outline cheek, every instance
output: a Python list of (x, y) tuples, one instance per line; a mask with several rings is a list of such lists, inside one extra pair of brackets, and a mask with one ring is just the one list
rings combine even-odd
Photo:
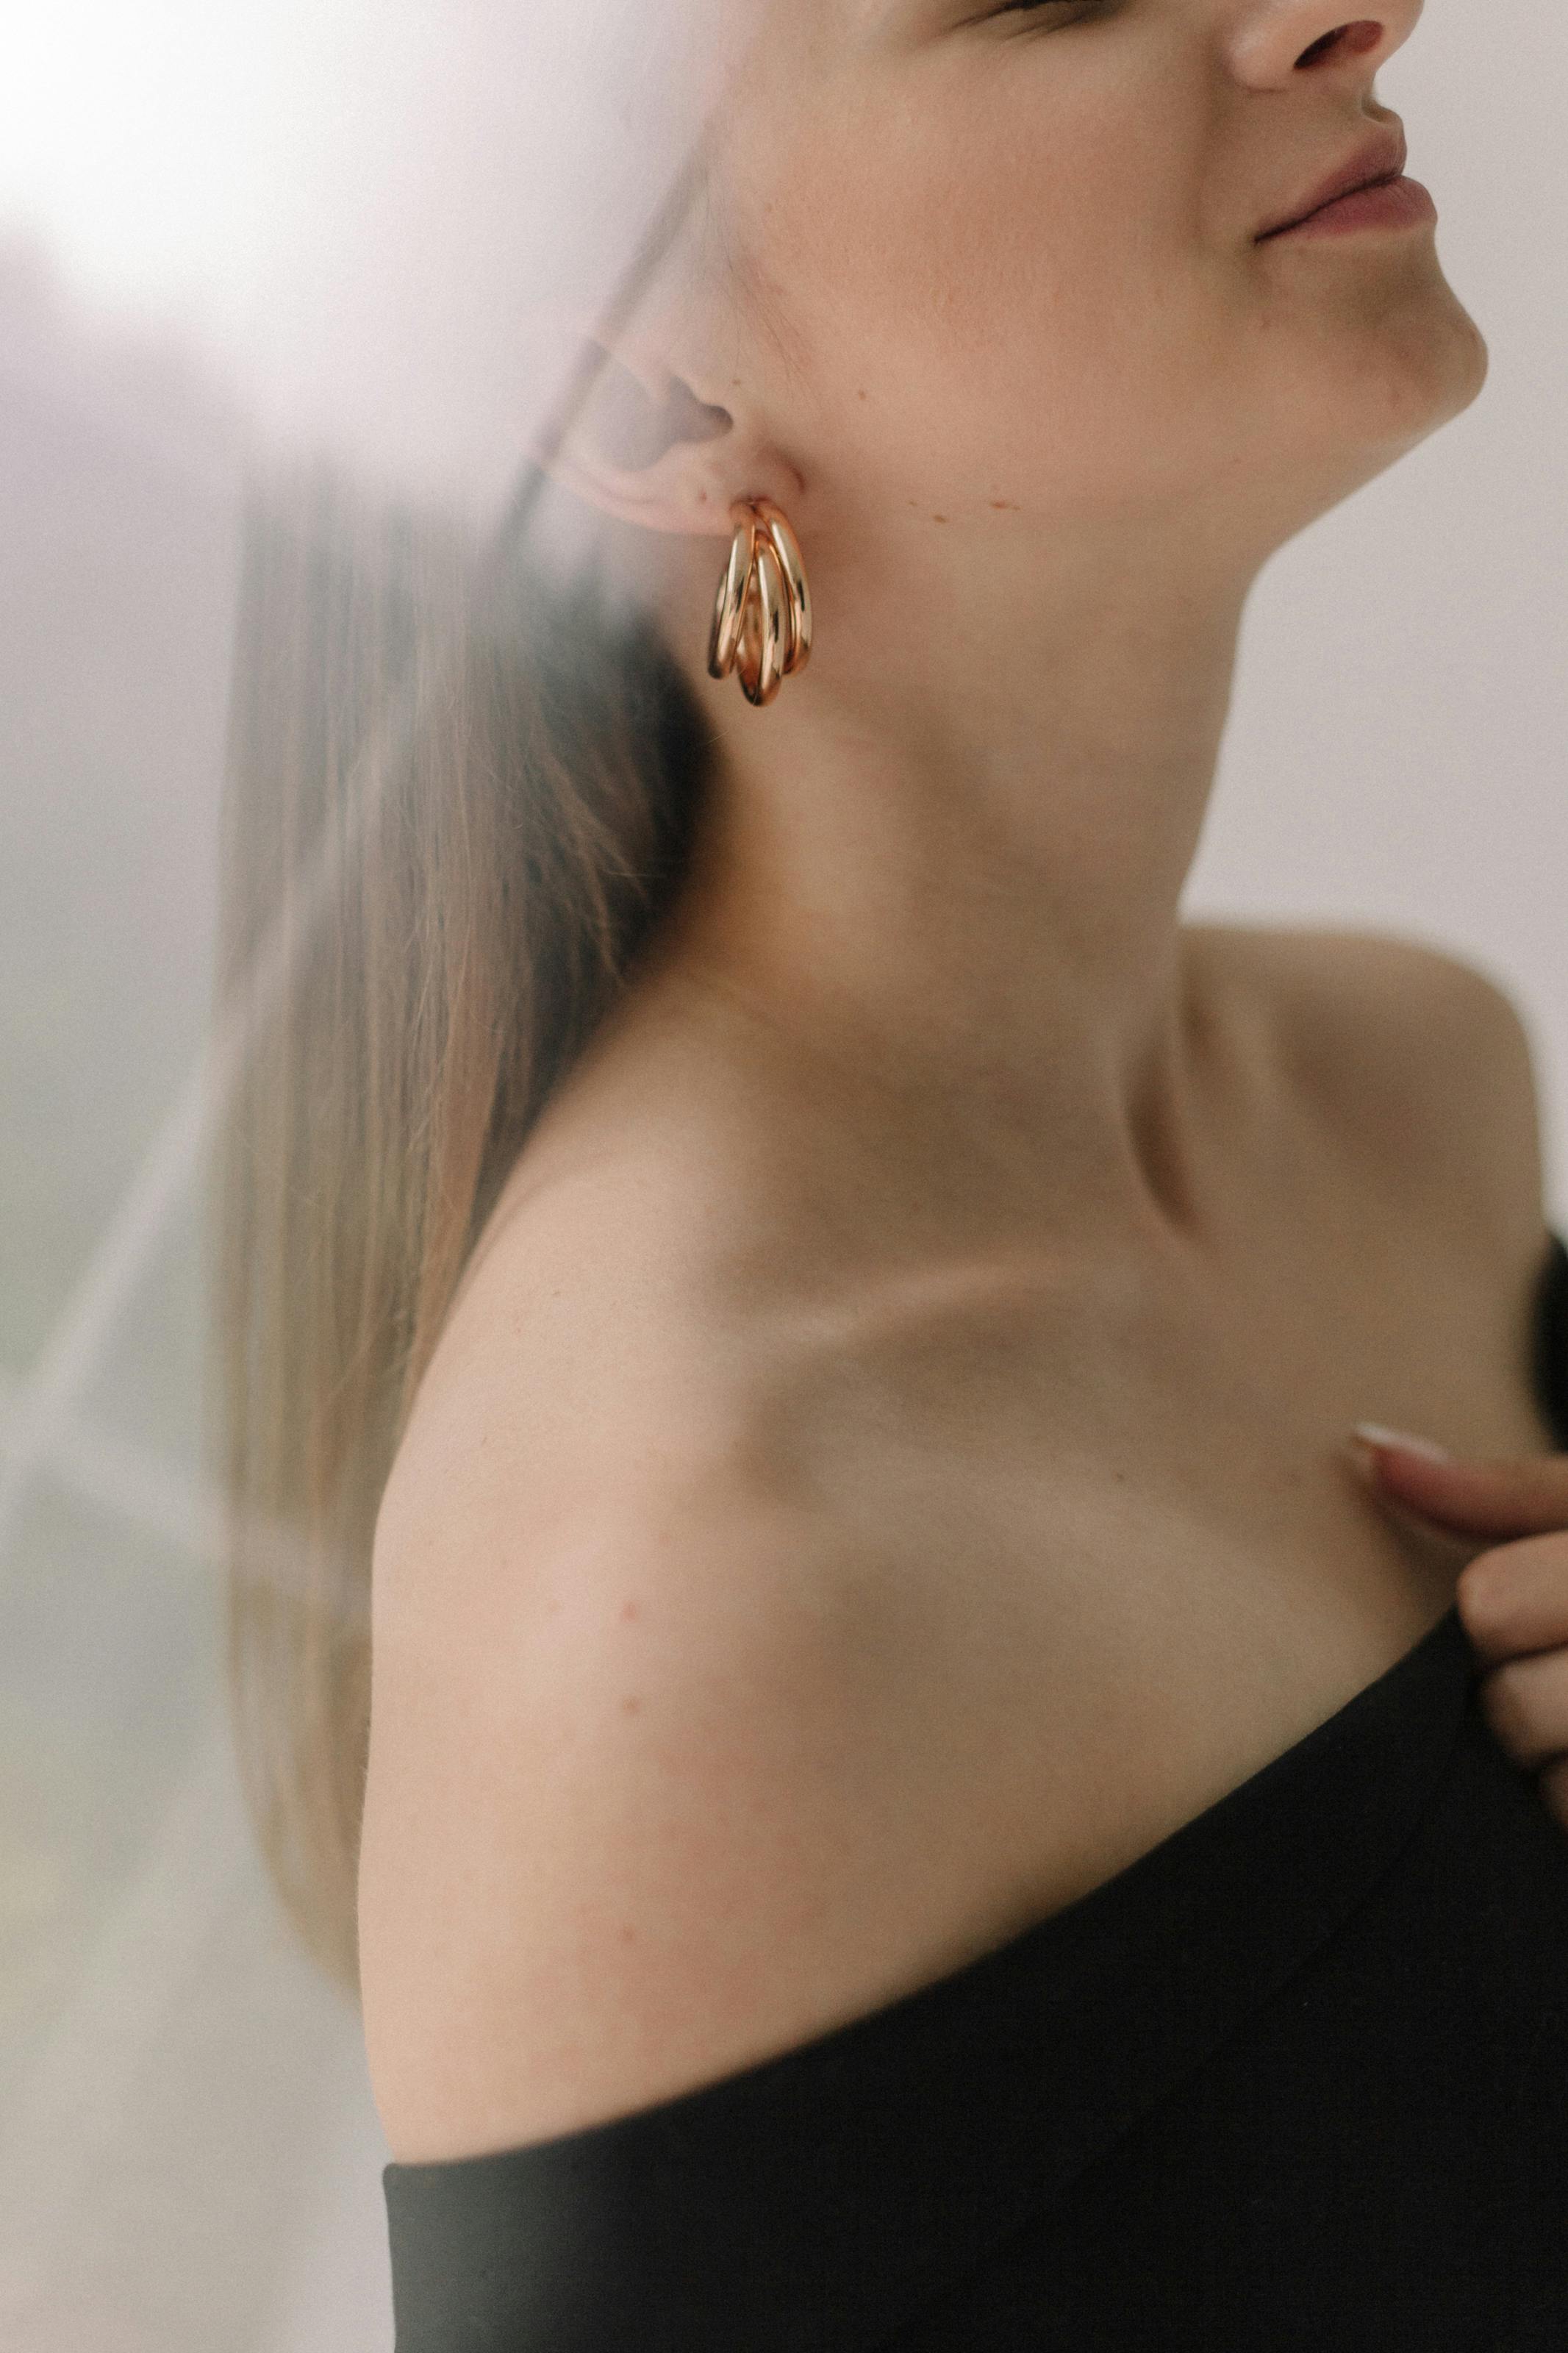
[(1205, 281), (1196, 226), (1188, 222), (1179, 155), (1162, 160), (1131, 134), (1124, 88), (1114, 109), (1095, 91), (1047, 111), (1016, 100), (1038, 91), (1039, 69), (1014, 74), (1009, 105), (840, 109), (797, 148), (792, 174), (772, 167), (755, 226), (765, 275), (795, 331), (798, 369), (790, 398), (805, 396), (809, 437), (846, 463), (981, 496), (1001, 485), (1090, 489), (1151, 456), (1151, 417), (1180, 412), (1182, 380), (1200, 375), (1218, 303)]

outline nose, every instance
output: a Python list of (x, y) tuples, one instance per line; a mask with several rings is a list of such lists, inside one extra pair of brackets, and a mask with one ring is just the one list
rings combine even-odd
[(1337, 76), (1352, 86), (1368, 87), (1379, 68), (1408, 38), (1420, 16), (1425, 0), (1386, 0), (1376, 16), (1345, 20), (1335, 16), (1331, 0), (1259, 0), (1236, 20), (1233, 60), (1239, 76), (1254, 88), (1297, 87), (1304, 75)]

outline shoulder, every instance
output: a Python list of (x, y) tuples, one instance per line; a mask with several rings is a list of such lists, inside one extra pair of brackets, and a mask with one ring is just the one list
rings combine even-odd
[(1468, 960), (1403, 935), (1343, 927), (1237, 925), (1199, 926), (1204, 958), (1267, 1027), (1276, 1065), (1343, 1144), (1377, 1174), (1428, 1198), (1433, 1188), (1496, 1233), (1507, 1250), (1539, 1250), (1544, 1196), (1542, 1125), (1534, 1043), (1527, 1020), (1501, 982)]
[(625, 1249), (562, 1255), (581, 1214), (560, 1226), (528, 1213), (491, 1255), (426, 1403), (377, 1533), (373, 1584), (371, 1732), (359, 1873), (360, 1969), (364, 2036), (374, 2099), (395, 2158), (414, 2163), (513, 2147), (628, 2113), (787, 2048), (836, 2020), (834, 1989), (884, 1986), (887, 1942), (920, 1883), (917, 1831), (888, 1831), (909, 1771), (874, 1643), (852, 1620), (860, 1601), (820, 1521), (779, 1503), (755, 1473), (732, 1384), (701, 1375), (680, 1321), (624, 1293)]
[(1344, 926), (1226, 925), (1212, 927), (1225, 952), (1256, 974), (1270, 978), (1304, 1024), (1326, 1023), (1329, 1043), (1353, 1048), (1354, 1038), (1344, 1030), (1345, 1020), (1369, 1014), (1379, 1023), (1427, 1019), (1435, 1013), (1464, 1023), (1483, 1045), (1524, 1036), (1522, 1016), (1506, 988), (1472, 961), (1406, 935)]

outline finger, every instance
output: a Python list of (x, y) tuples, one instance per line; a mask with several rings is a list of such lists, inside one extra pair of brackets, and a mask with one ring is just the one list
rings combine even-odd
[(1520, 1766), (1534, 1771), (1568, 1752), (1568, 1651), (1555, 1650), (1508, 1662), (1482, 1675), (1479, 1686), (1479, 1706), (1492, 1732), (1508, 1755)]
[(1355, 1438), (1346, 1442), (1350, 1461), (1377, 1491), (1423, 1516), (1463, 1534), (1483, 1536), (1519, 1536), (1568, 1529), (1568, 1453), (1504, 1459), (1452, 1456), (1433, 1459), (1398, 1446)]
[(1468, 1636), (1483, 1658), (1498, 1661), (1568, 1643), (1568, 1535), (1557, 1534), (1515, 1541), (1477, 1556), (1458, 1573), (1455, 1599)]

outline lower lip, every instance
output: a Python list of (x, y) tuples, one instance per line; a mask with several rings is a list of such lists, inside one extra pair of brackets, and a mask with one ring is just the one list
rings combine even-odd
[(1301, 237), (1368, 228), (1407, 228), (1436, 224), (1439, 215), (1429, 191), (1415, 178), (1405, 176), (1357, 190), (1331, 202), (1289, 227), (1273, 231), (1258, 241)]

